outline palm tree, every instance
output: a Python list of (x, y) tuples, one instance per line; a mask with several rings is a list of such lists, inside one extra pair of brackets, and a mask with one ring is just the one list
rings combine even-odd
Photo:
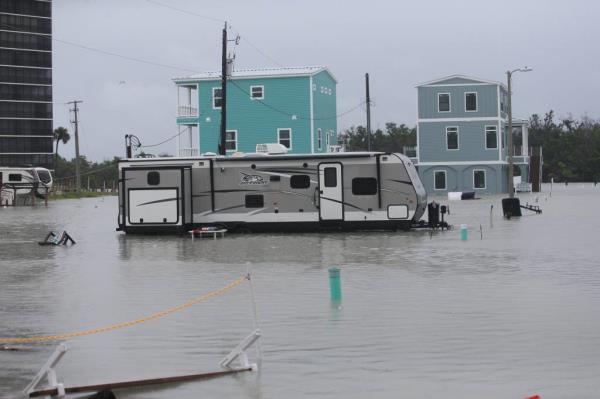
[(56, 142), (55, 160), (54, 165), (55, 163), (55, 168), (57, 167), (58, 149), (59, 142), (61, 142), (61, 140), (63, 144), (66, 144), (70, 139), (70, 134), (69, 134), (67, 129), (63, 127), (59, 127), (54, 130), (54, 139)]

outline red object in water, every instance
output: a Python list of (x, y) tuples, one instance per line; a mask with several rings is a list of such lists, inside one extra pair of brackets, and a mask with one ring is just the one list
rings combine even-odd
[(535, 396), (531, 396), (524, 399), (540, 399), (542, 398), (538, 395), (533, 395)]

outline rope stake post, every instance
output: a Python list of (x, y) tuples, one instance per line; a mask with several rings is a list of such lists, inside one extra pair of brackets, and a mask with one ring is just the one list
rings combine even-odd
[(243, 369), (250, 369), (254, 371), (258, 369), (257, 363), (250, 363), (246, 351), (260, 338), (261, 334), (260, 330), (257, 329), (245, 338), (226, 356), (221, 360), (220, 364), (223, 368), (227, 368), (231, 369), (230, 365), (237, 359), (238, 359), (240, 363), (240, 367)]
[(36, 387), (44, 377), (47, 377), (49, 387), (52, 389), (56, 389), (57, 395), (52, 396), (56, 398), (65, 398), (66, 396), (64, 384), (58, 382), (55, 367), (67, 351), (67, 346), (63, 343), (58, 346), (50, 357), (42, 367), (38, 373), (30, 383), (30, 384), (26, 386), (23, 392), (26, 397), (29, 397), (30, 393), (34, 391)]
[[(166, 377), (116, 382), (81, 386), (65, 387), (63, 383), (59, 383), (55, 370), (56, 366), (68, 349), (64, 343), (59, 345), (34, 378), (23, 391), (25, 397), (65, 398), (69, 395), (121, 388), (128, 388), (212, 378), (235, 374), (241, 372), (258, 370), (258, 365), (250, 362), (246, 352), (262, 335), (257, 327), (252, 333), (245, 338), (219, 363), (225, 370), (214, 372)], [(44, 336), (5, 338), (0, 338), (0, 343), (19, 343), (42, 342), (65, 339), (111, 331), (136, 325), (147, 321), (154, 320), (185, 309), (213, 297), (223, 294), (247, 281), (250, 281), (250, 275), (248, 274), (235, 280), (221, 288), (190, 300), (182, 304), (132, 321), (115, 324), (99, 328), (61, 334)], [(36, 389), (43, 377), (47, 378), (48, 386), (41, 389)], [(239, 360), (240, 368), (231, 367), (232, 362)]]

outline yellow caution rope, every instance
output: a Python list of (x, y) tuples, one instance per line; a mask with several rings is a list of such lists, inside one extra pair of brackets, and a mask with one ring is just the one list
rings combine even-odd
[(201, 302), (225, 293), (241, 284), (249, 278), (249, 276), (244, 276), (232, 282), (221, 288), (190, 300), (186, 303), (140, 318), (132, 321), (124, 322), (103, 327), (61, 334), (45, 336), (6, 338), (0, 338), (0, 343), (9, 344), (13, 344), (39, 342), (62, 340), (89, 335), (107, 332), (132, 326), (149, 321), (161, 318), (170, 314), (183, 310)]

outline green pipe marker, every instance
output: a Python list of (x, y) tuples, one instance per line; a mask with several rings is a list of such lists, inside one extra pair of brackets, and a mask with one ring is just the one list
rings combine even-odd
[(340, 301), (342, 297), (341, 288), (340, 269), (336, 267), (331, 267), (333, 268), (329, 268), (329, 274), (330, 296), (332, 301)]
[(466, 224), (461, 224), (460, 229), (460, 237), (461, 241), (467, 241), (468, 239), (468, 228)]

